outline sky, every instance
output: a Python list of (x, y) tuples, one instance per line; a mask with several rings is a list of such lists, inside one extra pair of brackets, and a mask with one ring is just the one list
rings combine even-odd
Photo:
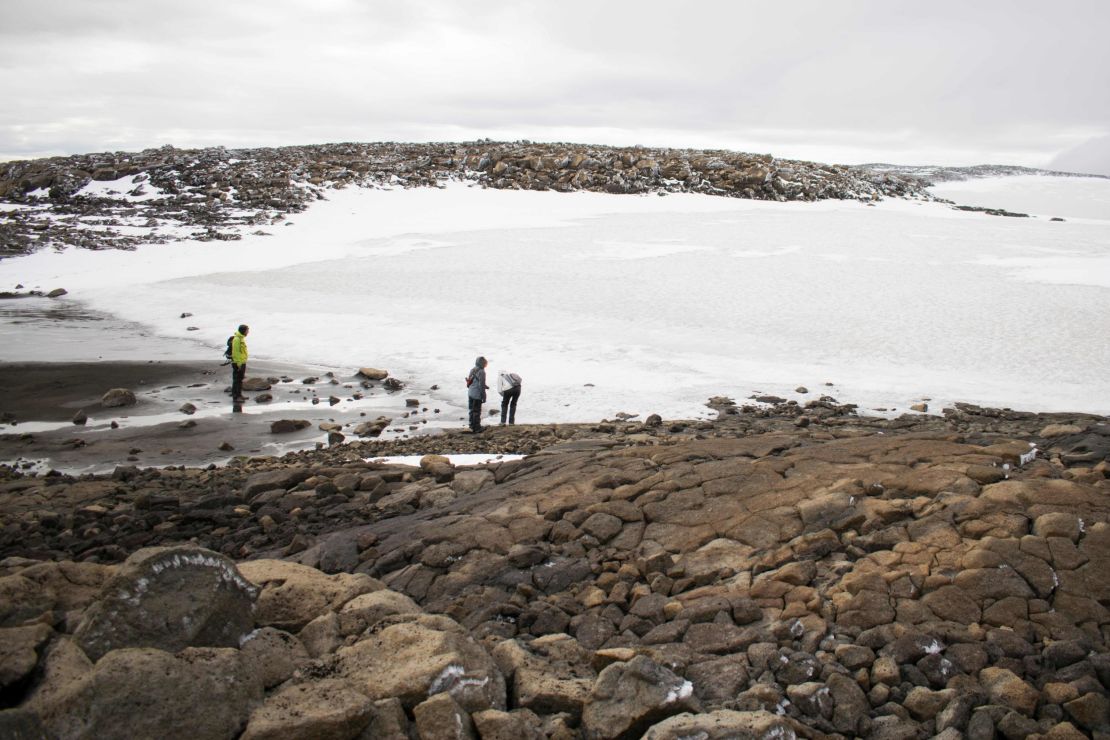
[(477, 138), (728, 149), (847, 164), (870, 162), (959, 165), (1001, 163), (1110, 175), (1110, 46), (1103, 37), (1110, 26), (1110, 3), (1103, 0), (935, 0), (925, 3), (855, 0), (755, 1), (561, 0), (557, 2), (466, 0), (5, 0), (0, 5), (0, 160), (101, 151), (128, 151), (163, 145), (249, 147), (352, 141), (463, 141)]

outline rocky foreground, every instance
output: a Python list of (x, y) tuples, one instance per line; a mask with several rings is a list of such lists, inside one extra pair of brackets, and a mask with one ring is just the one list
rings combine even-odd
[[(715, 422), (615, 422), (586, 426), (498, 428), (487, 434), (345, 444), (277, 459), (246, 459), (206, 470), (120, 468), (110, 476), (27, 476), (4, 468), (0, 488), (0, 712), (0, 737), (377, 738), (925, 738), (1110, 737), (1110, 422), (1101, 416), (1027, 414), (962, 405), (938, 415), (868, 420), (827, 398), (808, 403), (739, 408), (719, 397)], [(523, 459), (464, 469), (431, 454), (417, 468), (368, 463), (367, 455), (477, 450), (534, 453)]]
[[(183, 239), (233, 239), (283, 224), (288, 214), (302, 211), (333, 188), (437, 186), (447, 181), (465, 181), (492, 188), (637, 194), (690, 192), (765, 200), (878, 199), (885, 197), (926, 196), (927, 181), (908, 175), (726, 151), (480, 141), (430, 144), (355, 143), (240, 150), (213, 148), (191, 151), (166, 147), (135, 152), (100, 153), (0, 163), (0, 202), (14, 207), (0, 210), (0, 258), (45, 247), (124, 248)], [(91, 183), (113, 183), (111, 188), (82, 192)]]

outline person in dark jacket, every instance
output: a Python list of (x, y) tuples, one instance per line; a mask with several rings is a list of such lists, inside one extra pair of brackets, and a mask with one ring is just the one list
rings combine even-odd
[(486, 399), (486, 391), (488, 387), (486, 383), (485, 368), (488, 363), (485, 357), (480, 356), (475, 359), (475, 365), (470, 371), (467, 377), (469, 416), (469, 425), (472, 432), (478, 433), (484, 430), (481, 424), (482, 405)]
[(232, 373), (232, 388), (231, 393), (234, 403), (240, 403), (245, 400), (242, 395), (242, 384), (245, 377), (248, 354), (247, 345), (245, 340), (250, 328), (244, 324), (239, 326), (232, 339), (231, 349)]
[(501, 406), (501, 424), (505, 425), (507, 416), (509, 425), (515, 425), (515, 413), (518, 400), (521, 392), (522, 382), (521, 376), (513, 372), (501, 371), (498, 377), (498, 390), (502, 397)]

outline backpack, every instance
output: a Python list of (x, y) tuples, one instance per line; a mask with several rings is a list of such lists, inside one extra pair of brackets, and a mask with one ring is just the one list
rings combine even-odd
[(505, 371), (499, 372), (498, 387), (498, 392), (503, 393), (513, 390), (521, 385), (522, 379), (518, 374)]
[(224, 355), (225, 358), (230, 361), (233, 357), (233, 352), (232, 348), (234, 339), (234, 334), (227, 339), (226, 349)]

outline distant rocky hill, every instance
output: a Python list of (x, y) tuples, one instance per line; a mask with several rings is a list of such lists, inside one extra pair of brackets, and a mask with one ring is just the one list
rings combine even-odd
[(471, 181), (489, 188), (568, 191), (582, 190), (627, 194), (691, 192), (762, 200), (879, 199), (886, 197), (927, 197), (924, 181), (913, 175), (862, 168), (779, 159), (771, 156), (722, 151), (480, 141), (465, 143), (352, 143), (241, 150), (218, 148), (186, 150), (165, 147), (137, 152), (100, 153), (0, 163), (0, 238), (0, 257), (30, 252), (43, 247), (72, 245), (90, 249), (131, 248), (139, 244), (184, 239), (238, 239), (246, 232), (262, 230), (326, 196), (329, 189), (351, 186), (374, 187), (434, 186), (447, 181)]
[(869, 170), (877, 174), (882, 174), (919, 179), (930, 185), (941, 182), (966, 180), (979, 178), (1030, 175), (1064, 177), (1090, 177), (1107, 179), (1106, 175), (1083, 174), (1006, 165), (991, 165), (987, 164), (961, 167), (951, 167), (931, 165), (898, 165), (883, 163), (859, 164), (860, 169)]

